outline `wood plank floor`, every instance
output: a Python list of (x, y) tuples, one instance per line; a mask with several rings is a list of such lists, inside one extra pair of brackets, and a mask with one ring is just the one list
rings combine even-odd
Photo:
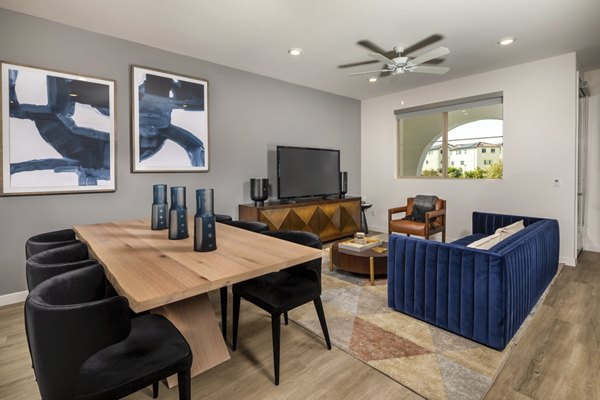
[[(384, 375), (335, 347), (328, 351), (323, 340), (292, 322), (287, 326), (282, 326), (281, 339), (281, 371), (279, 387), (273, 384), (273, 370), (270, 316), (251, 304), (242, 301), (237, 352), (231, 352), (232, 359), (192, 379), (192, 399), (212, 400), (223, 399), (231, 400), (294, 399), (391, 399), (422, 400), (422, 398)], [(23, 303), (0, 308), (0, 399), (40, 399), (32, 370), (23, 325)], [(161, 384), (159, 400), (178, 400), (177, 389), (169, 389)], [(132, 400), (151, 400), (151, 389), (147, 388), (126, 398)], [(218, 297), (214, 297), (214, 303), (218, 303)]]
[(486, 396), (486, 400), (509, 399), (600, 399), (600, 253), (583, 251), (579, 257), (577, 268), (565, 267), (559, 275), (525, 334), (515, 348)]
[[(192, 399), (218, 399), (290, 399), (422, 399), (403, 386), (336, 348), (327, 351), (322, 340), (294, 323), (282, 328), (282, 351), (281, 382), (278, 387), (273, 385), (271, 334), (269, 316), (250, 304), (242, 302), (238, 351), (232, 353), (232, 359), (192, 380)], [(516, 347), (485, 399), (600, 399), (600, 253), (582, 252), (577, 268), (565, 267), (548, 294), (538, 313)], [(0, 399), (40, 399), (32, 371), (23, 328), (23, 304), (0, 307)], [(161, 385), (160, 400), (177, 399), (177, 389), (170, 390)], [(127, 398), (134, 400), (151, 399), (149, 388)]]

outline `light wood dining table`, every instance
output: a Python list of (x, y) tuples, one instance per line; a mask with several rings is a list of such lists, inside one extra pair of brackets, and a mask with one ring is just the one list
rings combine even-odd
[[(219, 223), (216, 227), (217, 250), (209, 252), (194, 252), (193, 247), (193, 235), (186, 239), (169, 241), (166, 230), (155, 231), (150, 229), (150, 220), (129, 220), (86, 225), (78, 225), (73, 227), (79, 239), (88, 245), (91, 254), (104, 268), (107, 277), (118, 293), (128, 299), (130, 308), (137, 313), (147, 311), (163, 315), (177, 327), (188, 342), (193, 354), (192, 377), (229, 359), (229, 354), (207, 292), (321, 257), (321, 251), (316, 249)], [(176, 385), (177, 379), (175, 375), (167, 380), (168, 387)], [(191, 218), (189, 227), (194, 227)]]

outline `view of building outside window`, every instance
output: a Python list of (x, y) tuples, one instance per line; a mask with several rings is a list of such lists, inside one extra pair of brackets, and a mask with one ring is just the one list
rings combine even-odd
[[(502, 103), (491, 105), (417, 115), (399, 119), (398, 128), (398, 177), (444, 177), (454, 179), (501, 179), (503, 175), (503, 136)], [(443, 130), (447, 120), (448, 131)]]
[[(462, 125), (448, 131), (448, 178), (491, 179), (502, 178), (502, 153), (503, 141), (502, 120), (480, 120)], [(431, 147), (421, 168), (421, 176), (437, 176), (443, 168), (440, 151), (442, 147), (442, 138), (440, 137)], [(435, 165), (437, 169), (433, 171)]]

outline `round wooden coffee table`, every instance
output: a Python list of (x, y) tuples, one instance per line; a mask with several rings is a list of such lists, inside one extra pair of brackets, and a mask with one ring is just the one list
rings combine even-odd
[[(369, 249), (360, 252), (338, 248), (338, 242), (330, 247), (330, 271), (333, 271), (334, 264), (338, 268), (347, 271), (362, 274), (370, 274), (370, 284), (374, 286), (374, 275), (387, 274), (387, 251), (380, 253)], [(381, 247), (387, 247), (387, 243), (383, 243)]]

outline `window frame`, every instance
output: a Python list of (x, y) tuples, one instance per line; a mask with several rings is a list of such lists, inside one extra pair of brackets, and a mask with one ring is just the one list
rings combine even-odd
[[(395, 152), (396, 156), (395, 171), (394, 175), (396, 179), (456, 179), (448, 175), (450, 150), (448, 146), (449, 123), (449, 119), (448, 115), (450, 111), (488, 106), (498, 104), (502, 104), (502, 117), (501, 121), (504, 121), (504, 96), (502, 91), (490, 93), (434, 103), (426, 105), (398, 109), (394, 111), (396, 119), (396, 141)], [(415, 116), (429, 114), (434, 114), (438, 112), (442, 115), (442, 146), (440, 150), (441, 159), (440, 161), (442, 173), (436, 176), (410, 175), (403, 176), (399, 175), (401, 158), (399, 143), (400, 137), (400, 124), (403, 119)], [(504, 144), (504, 129), (502, 129), (502, 145), (500, 145), (499, 154), (503, 153), (502, 148)], [(482, 179), (502, 180), (503, 176), (500, 178), (484, 178)], [(476, 179), (468, 178), (464, 180), (482, 180)]]

